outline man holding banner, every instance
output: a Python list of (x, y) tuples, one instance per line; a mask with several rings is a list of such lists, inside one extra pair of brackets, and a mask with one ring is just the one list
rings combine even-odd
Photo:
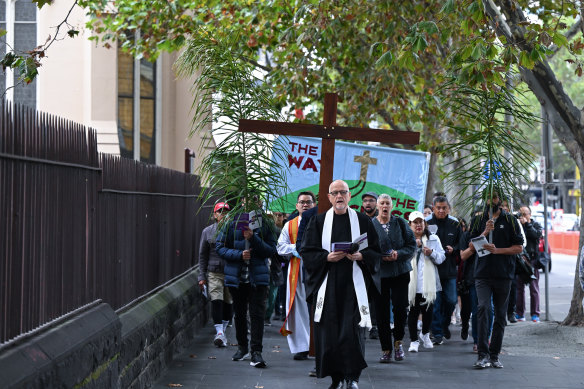
[(286, 318), (280, 331), (283, 336), (287, 336), (288, 343), (295, 360), (307, 360), (310, 344), (310, 321), (305, 289), (304, 284), (304, 268), (302, 260), (296, 249), (296, 244), (298, 233), (298, 229), (302, 216), (303, 212), (314, 207), (316, 198), (312, 192), (307, 191), (299, 193), (296, 206), (299, 216), (291, 220), (284, 225), (278, 240), (277, 247), (278, 254), (289, 259), (286, 289)]
[(330, 184), (328, 198), (333, 206), (329, 211), (311, 218), (303, 238), (301, 254), (307, 274), (306, 281), (307, 294), (312, 296), (314, 303), (314, 333), (317, 377), (321, 378), (329, 376), (333, 379), (330, 388), (342, 388), (345, 380), (347, 388), (353, 389), (358, 388), (358, 381), (362, 370), (367, 367), (364, 357), (365, 335), (371, 326), (367, 295), (367, 287), (378, 287), (380, 281), (375, 277), (380, 265), (381, 255), (377, 235), (370, 218), (349, 208), (351, 196), (347, 183), (340, 179)]

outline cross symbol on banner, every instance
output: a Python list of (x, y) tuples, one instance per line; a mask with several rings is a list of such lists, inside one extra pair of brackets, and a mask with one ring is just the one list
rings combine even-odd
[(376, 165), (377, 163), (377, 158), (371, 158), (370, 155), (370, 151), (366, 149), (363, 153), (363, 156), (355, 156), (354, 158), (354, 162), (356, 162), (361, 163), (360, 178), (361, 181), (365, 182), (366, 180), (368, 168), (369, 165)]
[[(375, 141), (383, 143), (409, 144), (414, 145), (419, 143), (420, 134), (416, 132), (337, 126), (336, 122), (338, 97), (336, 93), (325, 93), (323, 125), (298, 123), (280, 122), (239, 119), (239, 132), (252, 132), (279, 135), (289, 135), (321, 138), (321, 164), (318, 196), (319, 200), (318, 208), (319, 214), (329, 209), (331, 205), (328, 199), (328, 188), (333, 179), (334, 151), (335, 139), (363, 141)], [(376, 164), (376, 159), (369, 157), (369, 151), (365, 151), (364, 155), (355, 157), (355, 162), (362, 162), (361, 173), (361, 179), (364, 180), (363, 174), (366, 173), (369, 164)], [(356, 158), (363, 158), (363, 161), (357, 161)], [(365, 158), (370, 159), (365, 162)]]

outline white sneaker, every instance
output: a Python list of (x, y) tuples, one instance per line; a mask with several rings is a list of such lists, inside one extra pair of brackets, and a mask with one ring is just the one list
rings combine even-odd
[(423, 334), (420, 336), (420, 340), (421, 340), (424, 347), (429, 349), (433, 348), (433, 345), (431, 339), (430, 341), (430, 337), (429, 333), (425, 333), (427, 334)]
[(410, 344), (408, 351), (411, 352), (418, 352), (419, 345), (419, 341), (412, 341)]
[(417, 330), (420, 331), (422, 330), (423, 323), (422, 320), (418, 320), (417, 323)]
[(218, 333), (220, 334), (216, 334), (216, 335), (213, 342), (216, 347), (227, 347), (227, 340), (224, 334), (222, 333)]

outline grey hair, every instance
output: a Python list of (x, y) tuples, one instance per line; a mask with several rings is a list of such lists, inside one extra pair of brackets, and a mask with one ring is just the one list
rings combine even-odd
[(378, 202), (383, 199), (388, 200), (391, 206), (393, 206), (393, 201), (391, 197), (387, 194), (383, 193), (378, 196)]

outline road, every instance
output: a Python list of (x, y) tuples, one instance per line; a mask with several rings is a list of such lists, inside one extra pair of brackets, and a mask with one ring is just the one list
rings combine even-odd
[[(549, 275), (549, 320), (554, 321), (563, 321), (567, 315), (569, 310), (573, 292), (577, 258), (576, 256), (552, 253), (552, 271)], [(540, 275), (540, 297), (541, 319), (546, 320), (545, 289), (546, 283), (543, 271)], [(527, 314), (529, 301), (528, 294), (528, 289), (526, 288), (526, 308)]]

